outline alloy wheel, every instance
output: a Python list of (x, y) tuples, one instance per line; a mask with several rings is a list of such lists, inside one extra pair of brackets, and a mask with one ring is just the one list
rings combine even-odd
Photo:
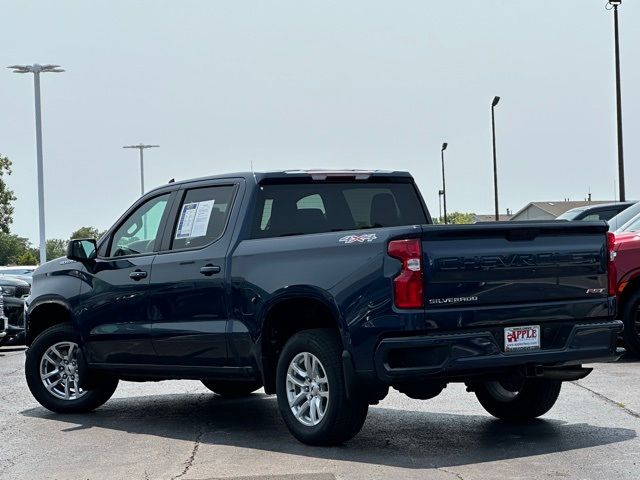
[(76, 400), (83, 396), (88, 392), (79, 387), (78, 363), (77, 359), (78, 345), (73, 342), (66, 341), (59, 342), (49, 347), (43, 355), (40, 362), (40, 377), (46, 389), (55, 397), (64, 400)]
[(295, 418), (305, 426), (313, 426), (318, 425), (326, 414), (329, 403), (329, 381), (323, 365), (316, 356), (308, 352), (303, 352), (296, 355), (289, 364), (286, 380), (287, 399), (291, 410)]

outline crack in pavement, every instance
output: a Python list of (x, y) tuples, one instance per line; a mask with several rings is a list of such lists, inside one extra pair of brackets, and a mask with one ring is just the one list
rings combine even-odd
[(576, 382), (569, 382), (574, 385), (588, 391), (589, 392), (600, 399), (620, 409), (632, 417), (640, 419), (640, 413), (636, 412), (632, 410), (620, 403), (590, 388)]
[[(194, 444), (190, 455), (184, 464), (184, 468), (181, 473), (171, 478), (171, 480), (175, 480), (182, 477), (187, 474), (187, 473), (193, 465), (196, 456), (199, 449), (202, 437), (209, 431), (211, 424), (207, 423), (200, 433), (197, 436), (194, 441)], [(200, 393), (200, 398), (196, 401), (198, 402), (204, 399), (206, 394)]]
[(170, 480), (175, 480), (182, 477), (187, 473), (194, 463), (195, 457), (198, 451), (200, 444), (202, 438), (206, 432), (206, 430), (204, 430), (199, 433), (194, 442), (194, 445), (191, 453), (187, 460), (186, 460), (184, 468), (182, 472), (176, 476), (175, 476)]
[(444, 472), (448, 474), (453, 475), (460, 480), (465, 480), (462, 476), (462, 475), (456, 472), (449, 470), (448, 470), (443, 467), (435, 467), (437, 471), (438, 470)]

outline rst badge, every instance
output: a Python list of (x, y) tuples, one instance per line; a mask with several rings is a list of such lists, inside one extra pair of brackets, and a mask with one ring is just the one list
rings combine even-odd
[(364, 234), (360, 235), (348, 235), (340, 238), (339, 241), (346, 244), (363, 243), (367, 243), (371, 242), (377, 238), (376, 234)]

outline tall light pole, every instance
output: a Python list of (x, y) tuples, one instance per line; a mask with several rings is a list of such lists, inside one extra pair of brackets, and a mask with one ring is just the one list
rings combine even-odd
[(39, 234), (40, 264), (46, 263), (46, 243), (45, 222), (44, 199), (43, 163), (42, 142), (41, 109), (40, 82), (40, 73), (61, 73), (65, 71), (58, 65), (53, 65), (49, 64), (45, 65), (34, 64), (32, 65), (13, 65), (6, 68), (13, 69), (13, 73), (33, 73), (34, 77), (35, 112), (36, 134), (37, 171), (38, 191), (39, 223)]
[(499, 221), (498, 189), (497, 171), (496, 148), (495, 118), (495, 108), (498, 104), (500, 100), (500, 96), (495, 96), (492, 102), (491, 107), (492, 134), (493, 152), (493, 162), (494, 184), (494, 193), (495, 215), (495, 221)]
[(439, 206), (439, 219), (442, 219), (442, 200), (443, 190), (439, 190), (438, 192)]
[(618, 8), (621, 4), (623, 0), (609, 0), (607, 5), (609, 9), (613, 9), (614, 25), (614, 39), (615, 59), (616, 91), (617, 123), (617, 141), (618, 155), (619, 197), (620, 201), (626, 201), (624, 170), (623, 139), (622, 116), (621, 83), (620, 62), (619, 39), (618, 12)]
[(141, 196), (144, 195), (145, 190), (144, 187), (144, 158), (143, 153), (144, 149), (153, 148), (158, 148), (160, 145), (147, 145), (141, 143), (137, 145), (133, 145), (123, 146), (123, 148), (135, 149), (139, 149), (140, 168), (140, 172)]
[(441, 149), (442, 173), (442, 193), (443, 199), (444, 219), (444, 223), (447, 224), (448, 222), (447, 215), (446, 192), (445, 176), (444, 159), (444, 152), (449, 144), (445, 142), (442, 144)]

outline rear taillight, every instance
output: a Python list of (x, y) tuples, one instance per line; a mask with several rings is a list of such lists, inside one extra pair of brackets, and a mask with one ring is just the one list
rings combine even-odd
[(422, 256), (421, 239), (407, 239), (405, 240), (395, 240), (388, 243), (388, 254), (402, 262), (402, 268), (400, 274), (393, 279), (394, 301), (395, 306), (399, 308), (424, 308), (423, 287)]
[(607, 254), (608, 276), (608, 292), (609, 296), (616, 296), (617, 278), (617, 271), (615, 261), (616, 253), (615, 236), (613, 232), (608, 232), (607, 237)]

